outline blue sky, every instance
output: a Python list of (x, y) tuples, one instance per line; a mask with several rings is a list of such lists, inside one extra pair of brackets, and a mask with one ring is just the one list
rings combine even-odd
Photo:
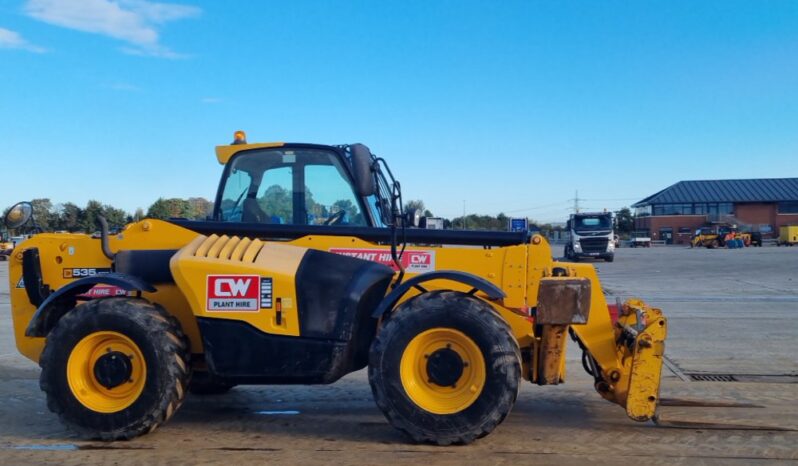
[(158, 3), (141, 0), (1, 0), (0, 11), (0, 207), (35, 196), (80, 203), (94, 198), (130, 211), (147, 206), (158, 197), (214, 196), (220, 172), (212, 147), (229, 142), (234, 129), (246, 129), (250, 141), (340, 143), (363, 142), (388, 159), (408, 199), (422, 199), (435, 214), (450, 217), (468, 213), (508, 213), (544, 221), (564, 221), (577, 189), (584, 208), (599, 209), (625, 206), (680, 180), (798, 176), (798, 1), (558, 1), (204, 2)]

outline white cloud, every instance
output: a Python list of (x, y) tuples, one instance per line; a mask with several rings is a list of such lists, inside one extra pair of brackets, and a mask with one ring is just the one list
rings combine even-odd
[(124, 54), (139, 56), (150, 56), (171, 59), (183, 59), (188, 58), (191, 56), (173, 51), (168, 48), (158, 45), (159, 46), (145, 48), (139, 47), (121, 47), (120, 49)]
[(43, 48), (30, 43), (17, 32), (3, 28), (0, 28), (0, 48), (18, 49), (38, 53), (43, 53), (47, 50)]
[(24, 7), (26, 14), (43, 22), (71, 29), (103, 35), (126, 42), (128, 46), (122, 48), (125, 53), (173, 58), (182, 57), (159, 43), (159, 27), (168, 22), (197, 16), (202, 12), (198, 7), (166, 3), (160, 3), (144, 0), (28, 0)]

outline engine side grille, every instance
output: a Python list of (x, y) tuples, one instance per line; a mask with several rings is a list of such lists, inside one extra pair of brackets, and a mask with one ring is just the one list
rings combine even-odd
[(201, 257), (219, 259), (226, 259), (250, 263), (254, 262), (257, 255), (264, 243), (257, 239), (251, 240), (247, 238), (229, 237), (225, 235), (219, 236), (214, 234), (206, 238), (194, 254), (195, 257)]

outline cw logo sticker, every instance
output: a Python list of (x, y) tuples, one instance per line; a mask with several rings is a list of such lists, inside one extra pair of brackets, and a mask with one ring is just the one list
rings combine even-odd
[(209, 275), (207, 278), (207, 311), (258, 311), (260, 307), (260, 303), (261, 277), (254, 275)]
[(221, 278), (221, 277), (214, 280), (214, 295), (217, 297), (234, 297), (243, 298), (247, 293), (253, 280), (252, 278)]

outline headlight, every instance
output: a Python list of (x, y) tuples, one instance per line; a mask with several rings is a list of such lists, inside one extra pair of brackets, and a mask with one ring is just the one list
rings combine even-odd
[(573, 250), (576, 252), (581, 252), (581, 246), (579, 242), (578, 241), (573, 244)]
[(613, 240), (610, 240), (608, 244), (608, 250), (614, 250), (615, 246), (615, 244)]

